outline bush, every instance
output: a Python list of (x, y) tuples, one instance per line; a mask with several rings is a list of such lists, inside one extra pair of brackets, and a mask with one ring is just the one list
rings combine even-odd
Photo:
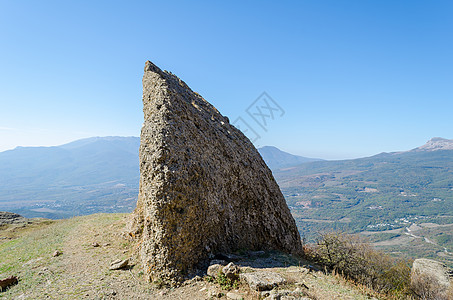
[(434, 300), (449, 300), (453, 299), (453, 282), (451, 282), (449, 288), (444, 287), (440, 286), (438, 281), (433, 275), (425, 274), (421, 274), (418, 272), (413, 272), (411, 279), (411, 287), (413, 292), (419, 299)]
[(390, 294), (399, 297), (410, 294), (410, 262), (393, 258), (386, 254), (373, 248), (364, 238), (354, 235), (350, 235), (339, 232), (331, 232), (320, 234), (315, 245), (307, 245), (305, 248), (305, 254), (307, 258), (320, 264), (331, 271), (334, 271), (346, 278), (367, 286), (375, 290), (380, 293)]

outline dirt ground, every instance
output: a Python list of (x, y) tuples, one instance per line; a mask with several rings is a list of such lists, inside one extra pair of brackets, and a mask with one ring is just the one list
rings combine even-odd
[[(145, 280), (139, 264), (132, 259), (129, 268), (118, 270), (109, 270), (110, 263), (118, 259), (133, 258), (130, 242), (122, 237), (127, 217), (123, 214), (98, 214), (82, 217), (13, 228), (0, 228), (0, 279), (13, 275), (20, 276), (19, 284), (0, 293), (0, 298), (9, 299), (161, 299), (165, 300), (210, 299), (229, 299), (226, 295), (240, 299), (263, 299), (262, 295), (249, 289), (242, 281), (236, 289), (228, 290), (215, 283), (204, 279), (187, 281), (183, 286), (176, 288), (160, 288)], [(367, 289), (358, 287), (345, 281), (339, 277), (312, 271), (308, 272), (304, 262), (293, 263), (283, 257), (272, 257), (266, 256), (253, 261), (238, 263), (248, 267), (241, 270), (248, 272), (263, 269), (278, 273), (287, 279), (288, 283), (279, 289), (301, 289), (300, 299), (348, 299), (371, 299), (372, 295)], [(62, 251), (61, 255), (55, 257), (51, 256), (55, 250)]]

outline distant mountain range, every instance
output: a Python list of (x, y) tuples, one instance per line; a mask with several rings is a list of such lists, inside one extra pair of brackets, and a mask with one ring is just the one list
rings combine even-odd
[[(341, 230), (368, 234), (377, 245), (383, 245), (390, 251), (412, 255), (416, 253), (443, 260), (453, 266), (453, 140), (433, 138), (424, 145), (405, 152), (382, 153), (371, 157), (337, 161), (326, 161), (293, 155), (269, 146), (258, 149), (265, 161), (272, 170), (292, 212), (302, 236), (312, 241), (317, 233), (324, 230)], [(56, 147), (21, 147), (0, 153), (0, 211), (10, 211), (29, 217), (63, 218), (100, 212), (131, 212), (135, 207), (138, 193), (139, 171), (138, 151), (140, 142), (139, 137), (97, 137), (77, 141)], [(413, 231), (407, 232), (406, 228), (421, 228), (416, 239)]]
[(259, 152), (263, 158), (270, 169), (275, 170), (296, 166), (305, 163), (315, 161), (319, 161), (322, 159), (310, 158), (304, 157), (290, 154), (272, 146), (265, 146), (258, 149)]
[(135, 206), (138, 192), (139, 170), (138, 159), (139, 137), (96, 137), (80, 140), (56, 147), (21, 147), (0, 153), (0, 210), (12, 211), (28, 217), (39, 217), (60, 218), (99, 212), (124, 212), (131, 211)]
[[(0, 153), (0, 210), (8, 210), (23, 214), (28, 217), (39, 217), (60, 218), (99, 212), (125, 212), (132, 211), (135, 206), (138, 193), (139, 171), (138, 151), (141, 139), (137, 137), (93, 137), (72, 142), (64, 145), (51, 147), (21, 147)], [(289, 154), (274, 147), (264, 147), (259, 150), (268, 165), (276, 169), (283, 167), (294, 166), (301, 163), (315, 160)]]
[[(318, 232), (332, 229), (353, 232), (365, 232), (380, 246), (412, 257), (419, 255), (443, 260), (453, 266), (453, 140), (433, 138), (424, 145), (409, 151), (379, 154), (375, 156), (351, 160), (310, 162), (290, 168), (275, 171), (274, 174), (284, 194), (303, 236), (309, 240), (313, 240)], [(424, 235), (413, 237), (414, 233), (405, 229), (410, 227), (419, 229)]]

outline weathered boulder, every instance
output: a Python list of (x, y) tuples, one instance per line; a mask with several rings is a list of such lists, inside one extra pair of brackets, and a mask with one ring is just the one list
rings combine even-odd
[(221, 274), (224, 267), (225, 266), (223, 266), (219, 264), (212, 264), (214, 265), (210, 265), (207, 270), (207, 275), (212, 277), (216, 277), (220, 275), (218, 274)]
[(435, 289), (438, 292), (442, 293), (447, 291), (451, 283), (452, 278), (452, 271), (444, 264), (435, 260), (427, 259), (416, 259), (414, 260), (411, 272), (411, 281), (413, 288), (421, 285), (428, 289), (432, 285), (431, 289)]
[(140, 186), (137, 207), (133, 214), (130, 230), (130, 235), (137, 240), (137, 247), (145, 272), (151, 280), (180, 280), (198, 267), (206, 269), (208, 258), (217, 253), (230, 253), (240, 249), (249, 249), (254, 251), (272, 249), (295, 254), (300, 253), (302, 248), (299, 233), (281, 192), (271, 172), (251, 142), (209, 103), (198, 94), (194, 92), (180, 79), (167, 71), (162, 71), (148, 60), (143, 78), (144, 121), (141, 134), (140, 157)]
[(117, 270), (122, 269), (127, 267), (130, 259), (120, 260), (119, 259), (112, 262), (109, 268), (111, 270)]
[(234, 264), (235, 263), (230, 262), (227, 266), (223, 267), (222, 271), (226, 278), (233, 280), (234, 280), (237, 278), (240, 271), (239, 267)]
[(246, 282), (252, 290), (260, 291), (271, 290), (277, 287), (282, 284), (286, 283), (286, 279), (280, 275), (274, 272), (260, 271), (261, 272), (245, 273), (241, 273), (240, 278)]

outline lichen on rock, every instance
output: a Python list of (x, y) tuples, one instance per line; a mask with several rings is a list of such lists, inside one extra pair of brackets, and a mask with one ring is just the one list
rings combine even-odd
[(140, 186), (137, 207), (132, 215), (130, 234), (136, 241), (138, 255), (150, 280), (178, 281), (188, 275), (217, 253), (230, 253), (240, 249), (259, 250), (276, 250), (299, 255), (302, 249), (299, 233), (281, 192), (271, 172), (251, 142), (209, 103), (176, 76), (158, 68), (148, 60), (143, 77), (143, 101), (144, 121), (141, 133), (140, 158)]

